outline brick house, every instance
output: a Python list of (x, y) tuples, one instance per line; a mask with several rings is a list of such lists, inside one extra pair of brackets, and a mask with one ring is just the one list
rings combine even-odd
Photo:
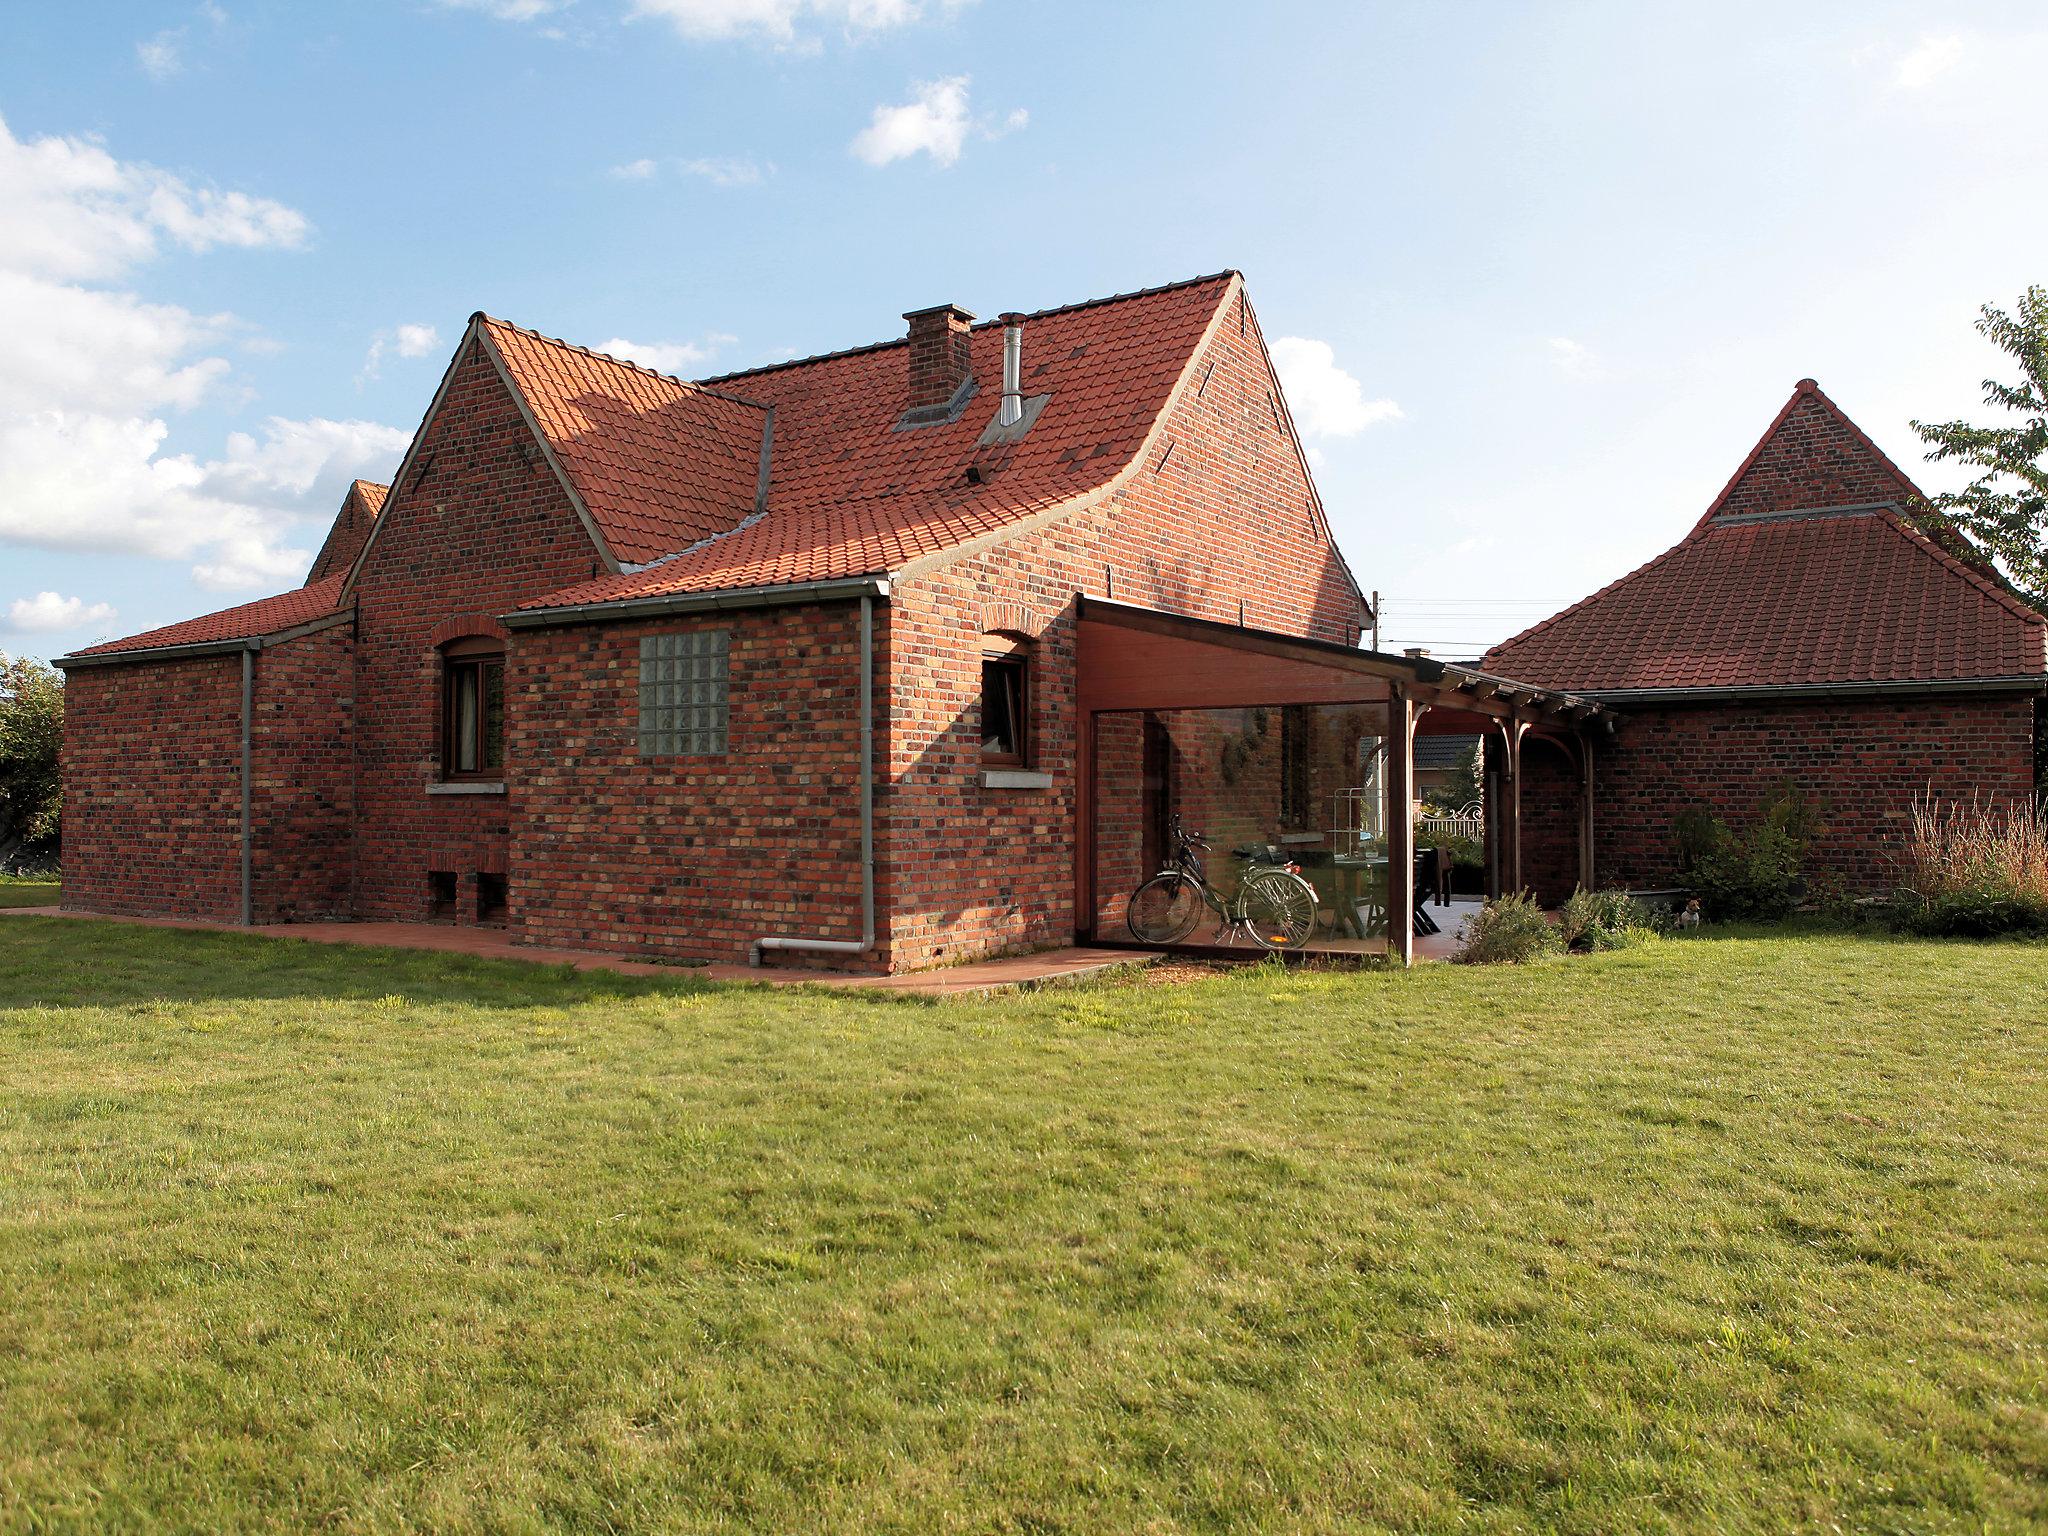
[[(1827, 830), (1810, 853), (1808, 869), (1852, 892), (1877, 892), (1896, 879), (1892, 855), (1916, 797), (2009, 803), (2042, 787), (2046, 620), (1980, 564), (1947, 552), (1907, 517), (1923, 498), (1908, 477), (1809, 379), (1803, 381), (1691, 532), (1645, 566), (1488, 652), (1485, 668), (1594, 697), (1615, 707), (1615, 733), (1595, 744), (1591, 778), (1599, 812), (1593, 862), (1603, 883), (1657, 888), (1677, 883), (1672, 818), (1687, 806), (1703, 806), (1735, 825), (1754, 819), (1763, 800), (1788, 781), (1820, 798)], [(1519, 763), (1524, 820), (1520, 875), (1545, 901), (1562, 900), (1574, 883), (1588, 765), (1541, 744)], [(1510, 768), (1502, 739), (1489, 746), (1497, 795)]]
[(713, 960), (769, 955), (892, 970), (1074, 938), (1079, 900), (1077, 614), (1091, 600), (1344, 648), (1356, 646), (1366, 605), (1329, 531), (1240, 276), (1229, 273), (981, 325), (952, 305), (916, 311), (897, 340), (692, 383), (664, 376), (480, 315), (472, 318), (390, 488), (353, 486), (302, 588), (68, 656), (64, 901), (79, 910), (265, 922), (331, 917), (502, 924), (520, 940)]

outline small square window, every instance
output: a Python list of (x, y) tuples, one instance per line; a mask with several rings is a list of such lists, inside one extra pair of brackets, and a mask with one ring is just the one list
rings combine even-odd
[(643, 636), (640, 649), (638, 751), (641, 757), (724, 754), (728, 746), (729, 632), (723, 629)]

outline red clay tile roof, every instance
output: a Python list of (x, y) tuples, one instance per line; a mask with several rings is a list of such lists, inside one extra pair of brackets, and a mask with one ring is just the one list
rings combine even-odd
[[(902, 340), (710, 380), (719, 392), (774, 407), (770, 481), (765, 515), (707, 541), (640, 571), (601, 577), (524, 605), (549, 607), (687, 592), (803, 582), (888, 572), (1099, 489), (1132, 463), (1236, 280), (1226, 273), (1025, 317), (1023, 392), (1051, 396), (1030, 432), (1013, 444), (983, 450), (976, 445), (1000, 403), (1001, 322), (976, 326), (969, 347), (978, 389), (956, 421), (899, 430), (910, 385)], [(978, 484), (966, 472), (977, 464), (987, 472)]]
[(82, 649), (75, 655), (91, 655), (254, 638), (273, 634), (335, 614), (346, 572), (341, 571), (314, 583), (290, 591), (142, 633)]
[(1486, 669), (1544, 686), (1595, 692), (1648, 688), (1711, 688), (2005, 677), (2042, 672), (2048, 664), (2048, 621), (1983, 571), (1948, 553), (1910, 523), (1900, 510), (1921, 500), (1919, 490), (1808, 379), (1804, 381), (1733, 479), (1685, 540), (1636, 571), (1488, 652)]
[(582, 502), (619, 562), (644, 564), (736, 526), (755, 511), (762, 441), (769, 415), (763, 406), (672, 378), (483, 316), (479, 323)]

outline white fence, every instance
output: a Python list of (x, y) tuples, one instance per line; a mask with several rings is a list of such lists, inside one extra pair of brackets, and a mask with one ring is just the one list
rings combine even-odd
[(1416, 837), (1418, 846), (1430, 839), (1460, 837), (1479, 842), (1483, 841), (1485, 827), (1483, 806), (1475, 802), (1449, 815), (1420, 817), (1417, 822)]

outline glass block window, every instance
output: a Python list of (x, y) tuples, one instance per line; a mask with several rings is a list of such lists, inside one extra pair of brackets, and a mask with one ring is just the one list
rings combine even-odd
[(728, 719), (728, 631), (703, 630), (692, 632), (643, 636), (640, 653), (638, 752), (641, 757), (723, 754), (727, 749)]

